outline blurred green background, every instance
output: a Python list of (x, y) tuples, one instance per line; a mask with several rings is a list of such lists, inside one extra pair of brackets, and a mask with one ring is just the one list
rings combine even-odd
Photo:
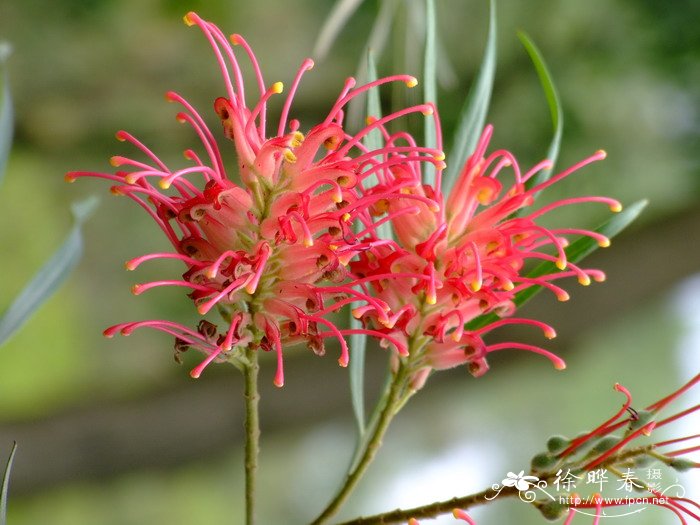
[[(148, 217), (125, 199), (111, 198), (106, 183), (84, 180), (69, 186), (62, 179), (66, 170), (110, 170), (109, 155), (132, 153), (113, 136), (121, 128), (133, 133), (166, 159), (178, 159), (195, 138), (174, 120), (175, 110), (161, 95), (173, 88), (194, 103), (218, 131), (211, 105), (223, 92), (215, 61), (202, 34), (181, 24), (182, 14), (194, 9), (229, 33), (242, 33), (254, 48), (269, 81), (290, 81), (302, 59), (311, 54), (316, 36), (333, 5), (331, 1), (104, 0), (3, 0), (0, 4), (0, 38), (12, 44), (9, 72), (16, 113), (15, 143), (0, 192), (0, 310), (5, 308), (70, 229), (69, 203), (92, 193), (105, 196), (97, 213), (86, 225), (86, 256), (68, 282), (0, 352), (0, 455), (18, 440), (9, 511), (9, 524), (236, 524), (242, 517), (242, 380), (232, 367), (210, 367), (197, 382), (171, 360), (171, 340), (145, 331), (127, 338), (102, 339), (101, 330), (119, 321), (165, 317), (194, 325), (197, 313), (177, 290), (155, 290), (135, 299), (129, 292), (131, 284), (182, 272), (177, 264), (153, 263), (128, 274), (121, 261), (168, 246)], [(501, 0), (498, 5), (498, 69), (489, 120), (496, 128), (492, 146), (510, 148), (527, 168), (544, 157), (551, 134), (548, 110), (535, 73), (514, 32), (524, 28), (536, 41), (550, 66), (564, 106), (565, 129), (559, 166), (566, 166), (603, 147), (609, 158), (560, 184), (560, 194), (608, 194), (628, 203), (647, 196), (652, 202), (638, 223), (588, 262), (608, 272), (608, 282), (585, 289), (571, 284), (572, 302), (563, 304), (542, 293), (523, 313), (552, 323), (561, 335), (548, 346), (567, 358), (568, 370), (557, 374), (543, 359), (511, 353), (494, 356), (491, 373), (475, 381), (463, 369), (436, 376), (398, 419), (367, 479), (343, 514), (344, 518), (461, 495), (500, 481), (507, 471), (523, 470), (551, 433), (574, 434), (598, 423), (620, 405), (611, 385), (618, 381), (632, 390), (639, 407), (655, 401), (698, 371), (698, 283), (690, 278), (700, 270), (699, 158), (700, 3), (694, 0), (659, 2), (652, 0), (529, 1)], [(273, 366), (263, 366), (261, 524), (306, 522), (321, 508), (339, 480), (352, 449), (354, 430), (345, 372), (331, 359), (319, 359), (299, 347), (287, 353), (287, 385), (280, 391), (271, 386)], [(486, 1), (437, 0), (442, 53), (439, 109), (448, 135), (483, 54), (488, 15)], [(355, 72), (379, 3), (364, 1), (324, 60), (304, 78), (292, 113), (306, 128), (325, 116), (345, 78)], [(397, 0), (393, 29), (380, 60), (380, 73), (406, 72), (421, 77), (422, 1)], [(480, 523), (542, 523), (536, 511), (514, 500), (474, 512)], [(593, 226), (607, 215), (595, 206), (558, 214), (557, 219), (578, 226)], [(385, 351), (377, 349), (370, 358), (369, 389), (375, 392), (385, 369)], [(650, 509), (615, 523), (673, 523), (672, 515)], [(683, 479), (691, 497), (700, 498), (697, 473)], [(700, 432), (697, 417), (679, 435)]]

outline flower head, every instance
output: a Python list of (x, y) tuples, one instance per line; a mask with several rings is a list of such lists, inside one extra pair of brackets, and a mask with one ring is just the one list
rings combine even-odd
[[(548, 339), (556, 336), (553, 328), (539, 321), (514, 317), (514, 298), (518, 292), (532, 286), (541, 286), (552, 291), (560, 301), (568, 300), (568, 293), (552, 281), (574, 275), (583, 286), (605, 278), (599, 270), (582, 269), (568, 261), (564, 249), (569, 235), (590, 236), (606, 247), (610, 240), (595, 232), (573, 229), (548, 229), (538, 224), (538, 219), (552, 209), (582, 202), (603, 202), (616, 212), (622, 209), (618, 201), (605, 197), (577, 197), (557, 201), (533, 211), (529, 210), (536, 194), (588, 164), (606, 156), (602, 150), (540, 184), (528, 188), (526, 184), (537, 172), (552, 166), (545, 160), (523, 174), (512, 154), (504, 150), (486, 154), (492, 130), (489, 125), (484, 131), (475, 151), (466, 162), (449, 196), (442, 195), (439, 168), (435, 185), (422, 184), (420, 176), (397, 163), (386, 184), (400, 183), (404, 192), (414, 198), (388, 201), (377, 212), (387, 212), (397, 238), (397, 246), (377, 246), (362, 254), (352, 268), (358, 277), (371, 282), (379, 298), (391, 307), (394, 314), (389, 320), (370, 305), (355, 309), (356, 316), (385, 333), (416, 342), (421, 351), (410, 360), (418, 371), (414, 385), (419, 388), (431, 369), (441, 369), (466, 364), (473, 375), (479, 376), (489, 369), (486, 358), (489, 353), (508, 348), (530, 351), (547, 356), (559, 370), (565, 367), (563, 360), (542, 348), (517, 342), (487, 345), (482, 337), (488, 332), (505, 324), (525, 324), (540, 328)], [(541, 260), (554, 262), (559, 271), (533, 277), (526, 274), (527, 263)], [(491, 312), (501, 318), (479, 329), (468, 329), (469, 322)], [(514, 183), (507, 185), (502, 179), (507, 167), (513, 172)]]
[[(195, 330), (164, 319), (119, 324), (106, 330), (105, 335), (128, 334), (140, 327), (150, 327), (174, 335), (176, 352), (192, 347), (206, 353), (206, 359), (190, 373), (196, 378), (212, 360), (235, 360), (242, 349), (251, 346), (277, 352), (278, 366), (275, 383), (283, 385), (282, 346), (303, 342), (317, 354), (324, 354), (324, 339), (335, 336), (341, 345), (340, 365), (348, 364), (348, 351), (343, 337), (352, 331), (337, 328), (326, 315), (353, 301), (364, 301), (385, 316), (389, 306), (351, 287), (346, 267), (353, 256), (382, 242), (376, 238), (370, 212), (379, 200), (402, 198), (403, 181), (395, 181), (383, 187), (381, 194), (371, 193), (362, 183), (374, 171), (375, 158), (386, 150), (368, 151), (361, 144), (362, 137), (384, 123), (412, 112), (427, 111), (426, 105), (401, 110), (351, 136), (343, 129), (343, 111), (348, 102), (371, 87), (396, 81), (415, 86), (415, 78), (405, 75), (392, 76), (355, 88), (355, 80), (349, 78), (325, 119), (302, 134), (300, 121), (288, 119), (293, 99), (303, 74), (313, 67), (313, 61), (305, 59), (293, 80), (271, 137), (267, 120), (267, 101), (284, 91), (282, 82), (267, 84), (249, 44), (239, 34), (227, 39), (218, 27), (193, 13), (186, 14), (185, 23), (199, 28), (211, 45), (223, 77), (225, 94), (214, 101), (214, 109), (222, 124), (224, 136), (232, 142), (237, 158), (236, 170), (226, 169), (220, 150), (228, 145), (217, 140), (201, 115), (180, 95), (170, 91), (165, 98), (181, 107), (176, 120), (191, 127), (201, 142), (200, 151), (185, 150), (186, 168), (172, 168), (132, 135), (121, 130), (116, 137), (133, 145), (143, 154), (141, 160), (118, 156), (112, 158), (116, 173), (72, 172), (67, 175), (69, 182), (83, 176), (104, 178), (114, 183), (113, 193), (131, 198), (147, 211), (172, 244), (173, 252), (149, 254), (127, 262), (130, 270), (151, 259), (177, 259), (187, 266), (181, 279), (150, 282), (134, 286), (136, 295), (160, 285), (185, 287), (202, 317), (216, 308), (224, 320), (223, 328), (204, 318)], [(238, 58), (231, 44), (240, 48), (253, 67), (258, 94), (251, 96), (245, 89)], [(365, 223), (366, 241), (352, 234), (353, 222)], [(406, 351), (391, 335), (365, 330), (396, 344), (401, 352)], [(406, 163), (434, 162), (434, 156), (417, 156)]]

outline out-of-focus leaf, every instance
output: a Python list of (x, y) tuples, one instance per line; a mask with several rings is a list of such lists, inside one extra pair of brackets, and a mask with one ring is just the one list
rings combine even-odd
[(5, 62), (10, 53), (10, 46), (4, 42), (0, 42), (0, 183), (2, 182), (7, 161), (11, 145), (13, 132), (13, 109), (7, 74), (5, 70)]
[[(360, 437), (364, 434), (366, 428), (364, 388), (365, 355), (368, 337), (364, 334), (352, 334), (350, 340), (350, 347), (351, 357), (349, 367), (351, 398)], [(366, 116), (378, 119), (382, 116), (379, 88), (375, 87), (368, 91), (367, 97)], [(370, 151), (375, 151), (384, 147), (384, 139), (380, 130), (376, 129), (368, 133), (363, 139), (363, 145)], [(368, 83), (374, 81), (378, 77), (372, 49), (368, 49), (366, 60), (367, 68), (366, 75)], [(386, 222), (377, 227), (377, 234), (380, 238), (387, 239), (393, 238), (393, 233), (390, 225)], [(370, 187), (378, 183), (378, 177), (374, 173), (364, 179), (363, 183)], [(350, 320), (350, 326), (354, 329), (362, 328), (362, 324), (351, 315)], [(357, 233), (366, 227), (361, 223), (357, 223), (355, 227)], [(360, 303), (352, 303), (352, 308), (358, 307)]]
[(62, 245), (44, 265), (8, 308), (0, 320), (0, 345), (9, 339), (28, 319), (37, 308), (54, 293), (63, 281), (70, 273), (82, 256), (83, 242), (81, 227), (83, 223), (95, 209), (98, 201), (97, 197), (91, 197), (83, 201), (76, 203), (71, 207), (74, 218), (74, 226)]
[[(648, 204), (648, 200), (641, 200), (632, 204), (621, 212), (616, 214), (600, 226), (593, 230), (611, 239), (634, 221)], [(573, 263), (577, 263), (594, 251), (599, 248), (597, 241), (589, 237), (582, 237), (571, 243), (566, 249), (567, 260)], [(553, 262), (545, 261), (536, 266), (526, 277), (533, 278), (557, 272), (559, 271)], [(531, 286), (517, 293), (514, 299), (514, 304), (519, 307), (542, 290), (542, 286)], [(494, 314), (488, 314), (475, 319), (467, 325), (470, 330), (480, 329), (499, 318)]]
[(495, 75), (496, 61), (496, 0), (490, 0), (489, 30), (483, 59), (477, 76), (470, 90), (459, 118), (452, 148), (447, 158), (447, 167), (443, 175), (443, 192), (447, 194), (454, 183), (459, 172), (469, 156), (474, 150), (484, 127), (489, 105)]
[(347, 21), (360, 6), (363, 0), (338, 0), (326, 20), (319, 33), (312, 55), (319, 60), (323, 60)]
[(548, 104), (552, 121), (553, 133), (553, 137), (548, 150), (547, 157), (552, 163), (552, 168), (547, 170), (542, 170), (534, 176), (526, 183), (526, 187), (529, 189), (547, 180), (551, 175), (559, 153), (560, 145), (563, 129), (563, 117), (560, 99), (558, 93), (546, 64), (538, 48), (526, 33), (519, 31), (518, 36), (529, 55), (532, 61), (537, 73)]
[(0, 491), (0, 525), (6, 525), (7, 501), (10, 475), (15, 454), (17, 448), (17, 444), (15, 441), (8, 459), (3, 478), (2, 487)]
[[(423, 76), (424, 96), (424, 103), (433, 102), (435, 105), (437, 101), (436, 82), (436, 23), (435, 4), (434, 0), (425, 0), (425, 7), (426, 11), (425, 20), (425, 44)], [(424, 119), (424, 139), (426, 147), (436, 148), (436, 131), (435, 122), (433, 118), (429, 116)], [(435, 184), (436, 171), (434, 166), (430, 163), (426, 163), (423, 167), (423, 182), (431, 186)]]

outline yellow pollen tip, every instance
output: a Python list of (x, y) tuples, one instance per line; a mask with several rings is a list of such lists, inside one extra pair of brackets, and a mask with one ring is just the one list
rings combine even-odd
[(502, 289), (506, 291), (510, 291), (514, 289), (514, 283), (510, 281), (507, 281), (502, 283)]
[(617, 203), (610, 206), (610, 210), (615, 213), (618, 213), (622, 211), (623, 207), (620, 203)]
[(287, 149), (284, 153), (285, 160), (290, 163), (295, 163), (297, 159), (293, 152), (292, 151)]
[(304, 243), (303, 243), (305, 247), (310, 247), (314, 245), (314, 243), (313, 239), (309, 237), (304, 239)]
[(295, 148), (301, 145), (304, 141), (305, 137), (303, 133), (296, 131), (298, 132), (294, 132), (292, 138), (291, 142), (291, 146)]
[(482, 286), (482, 282), (480, 281), (473, 281), (470, 283), (470, 287), (473, 292), (478, 292), (481, 288)]
[(118, 167), (122, 165), (122, 163), (120, 159), (118, 157), (114, 156), (110, 158), (109, 163), (114, 167)]
[(426, 298), (426, 303), (429, 305), (435, 305), (437, 301), (436, 299), (436, 295), (434, 294), (428, 294)]
[(159, 187), (164, 190), (165, 190), (169, 189), (171, 185), (171, 181), (167, 180), (169, 179), (162, 178), (158, 183)]
[(564, 259), (557, 259), (555, 263), (556, 267), (560, 270), (565, 270), (567, 266), (567, 261)]
[(344, 368), (348, 366), (348, 363), (346, 359), (340, 358), (338, 360), (339, 365)]
[(554, 339), (557, 335), (555, 330), (550, 328), (549, 328), (545, 330), (544, 334), (545, 338), (550, 339)]
[(339, 246), (333, 245), (332, 244), (327, 247), (332, 251), (337, 251), (338, 247)]
[(351, 215), (347, 212), (343, 214), (341, 218), (344, 222), (349, 222), (351, 218)]
[(424, 116), (428, 116), (433, 115), (433, 108), (429, 106), (427, 106), (421, 110), (421, 112)]
[(280, 388), (284, 386), (284, 382), (281, 380), (275, 379), (273, 382), (274, 386)]
[(446, 163), (443, 161), (438, 161), (435, 165), (436, 169), (439, 170), (445, 170), (447, 167)]
[(343, 197), (341, 192), (333, 192), (331, 197), (333, 201), (333, 202), (337, 204), (343, 201)]
[(555, 369), (558, 370), (562, 370), (566, 369), (566, 363), (562, 361), (555, 364)]
[(368, 116), (365, 118), (365, 122), (368, 126), (372, 124), (377, 121), (376, 117), (372, 116)]
[(454, 342), (459, 342), (461, 338), (461, 334), (457, 333), (459, 332), (454, 331), (453, 333), (452, 331), (451, 337)]
[(131, 287), (131, 290), (132, 294), (137, 295), (141, 294), (140, 290), (141, 286), (140, 284), (136, 284)]
[(438, 161), (443, 161), (446, 157), (445, 153), (443, 152), (438, 153), (440, 154), (434, 155), (434, 159)]
[(76, 177), (71, 174), (66, 174), (64, 177), (64, 181), (68, 183), (72, 183), (75, 182), (76, 178)]
[(599, 247), (604, 248), (606, 248), (610, 246), (611, 245), (611, 241), (610, 240), (606, 238), (607, 239), (601, 239), (598, 243)]
[(569, 294), (567, 292), (563, 291), (559, 293), (557, 293), (557, 299), (561, 302), (565, 302), (569, 300), (570, 298)]
[(234, 45), (240, 45), (241, 43), (241, 39), (240, 35), (236, 34), (232, 34), (229, 38), (231, 43)]
[(194, 25), (195, 23), (194, 19), (193, 18), (194, 13), (190, 12), (183, 16), (183, 20), (186, 25), (190, 27)]
[(125, 142), (126, 141), (126, 137), (124, 137), (122, 132), (120, 131), (115, 134), (116, 139), (121, 142)]
[(283, 92), (284, 88), (284, 86), (283, 82), (278, 81), (273, 84), (271, 89), (273, 93), (279, 94)]
[(135, 184), (138, 179), (133, 175), (135, 174), (127, 174), (124, 178), (125, 182), (130, 185), (131, 185)]
[(406, 85), (408, 88), (412, 88), (418, 85), (418, 80), (414, 77), (412, 77), (406, 81)]
[(356, 319), (360, 319), (362, 314), (357, 310), (359, 309), (353, 309), (351, 312), (352, 316)]
[(134, 261), (128, 261), (126, 262), (125, 263), (125, 267), (127, 271), (131, 271), (135, 270), (136, 266), (133, 262)]
[(600, 157), (601, 160), (605, 159), (607, 157), (607, 153), (606, 151), (601, 149), (596, 152), (596, 155)]
[(122, 196), (125, 194), (117, 187), (111, 187), (110, 190), (111, 193), (116, 196)]
[(587, 276), (582, 276), (578, 278), (578, 280), (579, 284), (583, 286), (589, 286), (591, 283), (591, 279)]
[(430, 211), (431, 211), (436, 213), (440, 211), (440, 207), (439, 204), (435, 203), (431, 203), (429, 207)]

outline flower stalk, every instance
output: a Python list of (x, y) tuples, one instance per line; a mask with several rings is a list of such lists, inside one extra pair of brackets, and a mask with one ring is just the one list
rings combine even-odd
[(368, 469), (382, 444), (385, 435), (392, 420), (413, 392), (409, 387), (410, 381), (410, 368), (401, 362), (388, 386), (388, 394), (382, 396), (379, 402), (383, 404), (376, 422), (373, 426), (368, 438), (361, 444), (357, 454), (351, 465), (344, 482), (332, 500), (321, 513), (312, 523), (312, 525), (322, 525), (335, 515), (346, 501)]
[(258, 390), (258, 377), (259, 369), (258, 354), (255, 348), (249, 346), (246, 351), (246, 361), (244, 368), (245, 387), (244, 391), (245, 407), (245, 491), (246, 525), (253, 525), (255, 521), (256, 485), (259, 450), (259, 443), (260, 431), (258, 406), (260, 397)]

